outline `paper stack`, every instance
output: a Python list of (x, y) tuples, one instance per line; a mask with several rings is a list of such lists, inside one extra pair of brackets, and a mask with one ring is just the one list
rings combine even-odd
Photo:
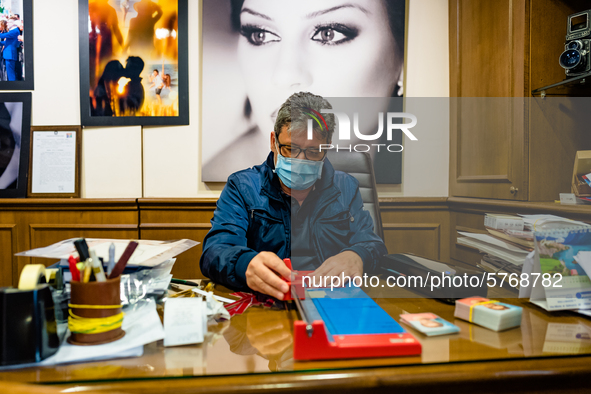
[[(459, 232), (458, 243), (477, 250), (485, 255), (477, 266), (488, 273), (496, 274), (497, 283), (501, 283), (510, 289), (518, 290), (520, 282), (517, 278), (522, 272), (522, 266), (528, 254), (534, 250), (534, 231), (568, 228), (581, 228), (587, 226), (585, 223), (553, 215), (521, 215), (517, 216), (507, 215), (486, 214), (484, 221), (485, 227), (489, 234)], [(510, 283), (511, 274), (514, 279)]]
[(457, 300), (454, 316), (461, 319), (474, 323), (494, 331), (501, 331), (520, 326), (521, 324), (522, 308), (481, 297), (471, 297), (465, 299)]
[(523, 249), (508, 242), (493, 237), (493, 236), (486, 234), (459, 232), (463, 237), (458, 238), (457, 242), (464, 245), (478, 250), (483, 253), (486, 253), (499, 259), (517, 266), (521, 266), (523, 263), (529, 251)]

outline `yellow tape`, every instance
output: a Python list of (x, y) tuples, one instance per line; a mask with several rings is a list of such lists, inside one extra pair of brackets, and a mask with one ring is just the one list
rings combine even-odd
[(469, 322), (472, 322), (473, 309), (477, 306), (482, 305), (493, 303), (497, 303), (500, 301), (492, 300), (488, 300), (490, 301), (485, 301), (477, 303), (474, 304), (470, 306), (469, 313)]
[(121, 305), (90, 305), (72, 304), (67, 305), (71, 308), (91, 309), (114, 309), (121, 308)]
[(55, 280), (58, 272), (60, 270), (53, 268), (47, 268), (45, 271), (46, 282), (49, 283)]
[(45, 266), (41, 264), (27, 264), (23, 269), (19, 279), (18, 290), (30, 290), (35, 289), (38, 284), (42, 282), (42, 279), (45, 280)]
[(97, 334), (107, 332), (121, 327), (123, 320), (124, 314), (120, 313), (113, 316), (101, 318), (86, 318), (75, 315), (71, 310), (69, 311), (68, 326), (70, 332), (78, 334)]

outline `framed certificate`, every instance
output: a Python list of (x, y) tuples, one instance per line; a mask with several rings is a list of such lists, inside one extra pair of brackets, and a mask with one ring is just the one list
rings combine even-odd
[(82, 137), (81, 126), (44, 126), (42, 127), (31, 127), (30, 139), (31, 143), (28, 197), (69, 197), (80, 198), (80, 169), (81, 143)]

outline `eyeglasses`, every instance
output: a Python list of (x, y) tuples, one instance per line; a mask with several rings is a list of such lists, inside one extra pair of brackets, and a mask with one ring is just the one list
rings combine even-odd
[(326, 155), (326, 151), (322, 151), (318, 148), (314, 147), (303, 149), (299, 147), (285, 144), (280, 144), (276, 141), (278, 148), (279, 152), (283, 157), (297, 158), (301, 152), (304, 152), (304, 156), (307, 160), (318, 161), (322, 160)]

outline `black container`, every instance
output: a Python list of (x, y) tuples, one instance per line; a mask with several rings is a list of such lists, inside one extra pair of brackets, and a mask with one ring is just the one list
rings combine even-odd
[(54, 304), (50, 287), (45, 283), (32, 290), (20, 290), (13, 288), (0, 288), (0, 365), (7, 365), (38, 362), (56, 353), (59, 348), (60, 342), (57, 332)]

